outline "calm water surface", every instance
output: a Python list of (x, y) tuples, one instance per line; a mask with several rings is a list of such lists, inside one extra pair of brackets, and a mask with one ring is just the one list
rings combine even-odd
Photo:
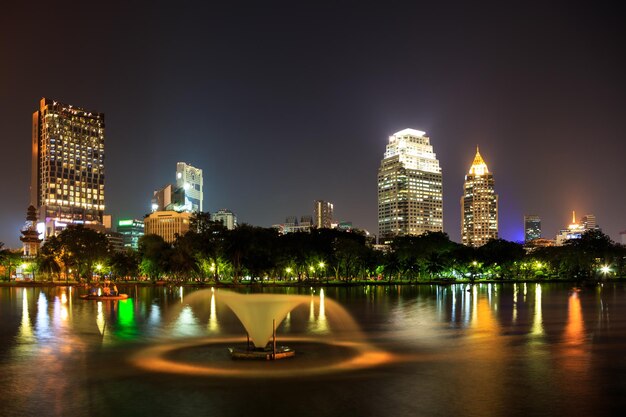
[[(369, 342), (394, 356), (395, 360), (376, 367), (311, 376), (280, 379), (258, 377), (238, 379), (152, 372), (139, 369), (130, 359), (150, 347), (203, 338), (241, 337), (245, 342), (245, 333), (234, 313), (219, 301), (219, 292), (200, 294), (205, 303), (192, 303), (194, 289), (126, 288), (132, 299), (116, 302), (81, 301), (75, 288), (0, 288), (0, 416), (60, 415), (119, 416), (135, 415), (168, 416), (501, 416), (566, 415), (582, 416), (621, 415), (626, 404), (626, 286), (614, 283), (573, 293), (567, 284), (534, 284), (476, 285), (469, 292), (465, 285), (446, 286), (326, 288), (320, 300), (320, 289), (293, 289), (277, 291), (311, 296), (311, 303), (295, 308), (279, 329), (279, 336), (311, 336), (327, 342), (340, 338), (345, 330), (327, 305), (334, 300), (353, 317)], [(230, 362), (222, 345), (195, 350), (184, 362), (219, 362), (223, 367), (243, 365)], [(313, 345), (301, 346), (299, 356), (286, 365), (266, 364), (253, 366), (298, 366), (325, 359)], [(329, 358), (346, 354), (329, 351)]]

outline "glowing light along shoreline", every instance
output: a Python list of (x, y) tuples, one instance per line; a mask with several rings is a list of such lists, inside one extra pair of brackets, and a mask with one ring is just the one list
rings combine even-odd
[[(354, 355), (342, 361), (329, 364), (322, 364), (306, 368), (288, 369), (274, 369), (270, 371), (266, 369), (242, 368), (237, 369), (208, 365), (181, 363), (165, 357), (175, 351), (197, 347), (242, 342), (242, 338), (205, 338), (192, 341), (159, 345), (139, 351), (131, 361), (135, 366), (146, 371), (195, 376), (207, 376), (234, 378), (278, 378), (301, 377), (360, 370), (394, 362), (396, 359), (394, 355), (365, 342), (320, 340), (316, 338), (282, 337), (280, 342), (296, 342), (315, 343), (351, 349), (355, 351)], [(232, 362), (224, 362), (227, 366)]]

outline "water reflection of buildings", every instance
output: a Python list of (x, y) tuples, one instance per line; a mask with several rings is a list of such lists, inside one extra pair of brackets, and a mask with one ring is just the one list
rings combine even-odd
[[(310, 303), (309, 308), (309, 325), (308, 331), (312, 333), (323, 334), (328, 333), (330, 329), (326, 316), (325, 295), (323, 287), (320, 291), (319, 299), (312, 294)], [(317, 307), (317, 316), (315, 315), (316, 305)]]
[(585, 330), (580, 298), (577, 292), (572, 292), (568, 300), (568, 319), (563, 336), (565, 367), (572, 370), (580, 370), (582, 366), (585, 353)]
[(531, 335), (536, 336), (542, 336), (544, 333), (542, 311), (542, 291), (541, 284), (537, 283), (535, 285), (535, 295), (534, 310), (532, 327), (531, 331)]

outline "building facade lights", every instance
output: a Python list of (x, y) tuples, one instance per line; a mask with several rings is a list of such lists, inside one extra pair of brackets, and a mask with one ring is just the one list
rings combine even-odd
[(443, 231), (443, 195), (442, 172), (430, 141), (425, 132), (413, 129), (404, 129), (390, 136), (378, 173), (378, 223), (379, 235), (383, 240), (404, 235), (417, 235), (430, 231)]
[(90, 111), (42, 98), (39, 105), (39, 110), (34, 113), (32, 119), (32, 157), (31, 204), (38, 209), (38, 219), (45, 224), (44, 233), (46, 237), (60, 232), (55, 222), (66, 224), (77, 223), (88, 225), (97, 225), (102, 223), (102, 218), (105, 207), (105, 192), (104, 145), (105, 133), (104, 114)]
[(461, 229), (462, 243), (469, 246), (479, 247), (485, 244), (491, 239), (498, 239), (498, 196), (495, 192), (493, 175), (489, 171), (487, 165), (480, 154), (477, 146), (476, 155), (468, 173), (465, 177), (464, 188), (464, 192), (461, 198), (461, 216), (462, 220)]

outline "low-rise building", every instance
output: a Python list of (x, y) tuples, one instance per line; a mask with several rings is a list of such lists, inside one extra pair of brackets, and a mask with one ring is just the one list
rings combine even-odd
[(125, 250), (124, 243), (124, 236), (120, 233), (108, 230), (104, 233), (112, 249), (116, 252), (121, 252)]
[(192, 214), (187, 212), (165, 211), (157, 211), (147, 216), (144, 220), (144, 231), (146, 235), (151, 234), (155, 234), (162, 237), (166, 242), (171, 243), (175, 240), (177, 235), (183, 235), (190, 229), (190, 221)]
[(221, 209), (216, 212), (210, 214), (211, 221), (221, 222), (228, 230), (232, 230), (237, 227), (237, 216), (231, 211), (227, 209)]

